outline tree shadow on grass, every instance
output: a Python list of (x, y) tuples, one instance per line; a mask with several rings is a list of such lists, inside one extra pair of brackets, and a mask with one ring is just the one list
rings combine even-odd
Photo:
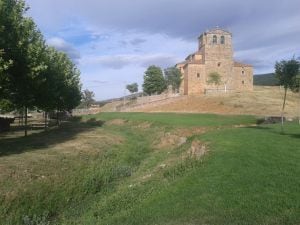
[(273, 128), (260, 126), (259, 125), (257, 126), (250, 126), (242, 127), (246, 129), (250, 129), (265, 130), (270, 130)]
[(290, 133), (289, 133), (283, 132), (285, 133), (280, 133), (280, 135), (289, 136), (293, 138), (299, 138), (300, 140), (300, 134)]
[(282, 133), (280, 129), (278, 128), (276, 129), (275, 127), (271, 127), (263, 126), (257, 125), (259, 126), (253, 126), (245, 127), (243, 128), (250, 129), (263, 130), (267, 130), (271, 133), (278, 135), (289, 136), (293, 138), (300, 138), (300, 134), (287, 132), (286, 131)]
[(32, 151), (41, 150), (48, 148), (49, 146), (61, 143), (75, 139), (77, 134), (95, 129), (102, 126), (106, 122), (97, 120), (93, 118), (86, 121), (81, 121), (81, 118), (75, 118), (71, 120), (64, 122), (58, 127), (49, 128), (49, 130), (31, 134), (27, 137), (10, 137), (6, 138), (4, 137), (0, 138), (0, 157)]

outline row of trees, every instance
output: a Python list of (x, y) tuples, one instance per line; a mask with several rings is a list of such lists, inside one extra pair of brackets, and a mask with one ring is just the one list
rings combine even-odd
[(180, 86), (182, 78), (180, 77), (182, 76), (180, 70), (175, 67), (171, 67), (164, 70), (164, 74), (161, 68), (156, 66), (150, 66), (145, 72), (144, 78), (143, 89), (144, 93), (145, 93), (149, 95), (154, 94), (160, 94), (167, 89), (167, 87), (171, 86), (174, 92), (178, 90)]
[[(174, 92), (178, 91), (181, 83), (182, 78), (180, 77), (182, 76), (180, 70), (175, 67), (171, 67), (164, 70), (164, 73), (163, 71), (160, 67), (152, 65), (153, 66), (149, 66), (144, 75), (143, 91), (144, 93), (149, 95), (156, 94), (160, 94), (164, 91), (170, 86), (171, 86)], [(126, 89), (132, 94), (138, 92), (138, 85), (137, 83), (134, 83), (126, 85)]]
[(28, 109), (38, 109), (47, 112), (55, 110), (59, 111), (70, 110), (77, 106), (80, 102), (81, 98), (80, 72), (75, 65), (65, 53), (59, 52), (55, 49), (46, 45), (45, 41), (42, 34), (37, 28), (33, 20), (25, 15), (28, 8), (23, 0), (0, 0), (0, 13), (1, 17), (0, 24), (0, 107), (1, 111), (9, 111), (16, 110), (25, 112), (25, 135), (27, 135), (27, 113)]
[[(166, 90), (168, 88), (167, 87), (171, 86), (174, 92), (178, 92), (182, 79), (182, 75), (179, 69), (175, 67), (171, 67), (164, 70), (164, 74), (161, 68), (156, 66), (150, 66), (146, 71), (144, 77), (143, 89), (144, 93), (149, 94), (147, 95), (156, 94), (154, 93), (159, 94)], [(221, 76), (216, 72), (214, 72), (210, 74), (207, 82), (209, 84), (213, 84), (217, 86), (221, 85)], [(128, 87), (127, 88), (129, 91)]]

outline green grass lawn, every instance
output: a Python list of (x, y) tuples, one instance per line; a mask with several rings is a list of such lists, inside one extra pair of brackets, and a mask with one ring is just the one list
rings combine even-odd
[[(186, 127), (193, 126), (218, 126), (255, 123), (256, 121), (255, 117), (251, 116), (243, 115), (240, 116), (230, 115), (202, 114), (195, 114), (173, 113), (124, 113), (113, 112), (109, 113), (104, 113), (98, 114), (97, 118), (105, 120), (109, 120), (118, 118), (126, 120), (137, 121), (147, 121), (152, 123), (165, 125)], [(87, 116), (87, 118), (96, 117), (94, 116)]]
[[(286, 123), (285, 134), (280, 134), (280, 125), (247, 126), (257, 121), (253, 116), (225, 116), (190, 114), (105, 113), (94, 116), (86, 116), (83, 121), (67, 123), (60, 128), (32, 135), (27, 138), (6, 138), (2, 136), (0, 140), (0, 225), (27, 224), (63, 224), (67, 225), (124, 224), (233, 224), (300, 224), (300, 126), (295, 123)], [(190, 133), (187, 137), (187, 141), (181, 145), (171, 144), (162, 147), (158, 144), (164, 134), (178, 134), (183, 130), (191, 130), (200, 127), (207, 127), (207, 133)], [(208, 151), (200, 158), (191, 157), (187, 151), (194, 142), (203, 143)], [(123, 123), (112, 123), (116, 119), (123, 119)]]

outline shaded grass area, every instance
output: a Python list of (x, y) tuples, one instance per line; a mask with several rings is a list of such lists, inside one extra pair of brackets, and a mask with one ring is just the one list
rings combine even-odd
[(78, 134), (100, 127), (105, 123), (103, 121), (92, 119), (87, 120), (82, 122), (80, 118), (75, 118), (74, 120), (63, 123), (60, 127), (49, 128), (46, 132), (43, 128), (33, 132), (27, 137), (16, 135), (14, 137), (13, 132), (4, 133), (0, 137), (0, 157), (5, 156), (12, 154), (19, 154), (25, 152), (46, 149), (50, 146), (56, 144), (62, 143), (68, 140), (75, 139)]
[[(300, 144), (299, 140), (300, 128), (296, 123), (286, 123), (286, 135), (280, 135), (280, 128), (277, 124), (237, 128), (230, 125), (239, 124), (251, 124), (256, 119), (252, 117), (226, 117), (209, 115), (179, 114), (123, 114), (118, 113), (89, 116), (91, 123), (83, 122), (71, 123), (62, 130), (50, 131), (50, 135), (42, 134), (25, 139), (17, 139), (6, 146), (7, 140), (0, 140), (0, 146), (12, 149), (19, 147), (18, 154), (4, 154), (8, 149), (0, 156), (0, 224), (83, 224), (87, 225), (102, 224), (247, 224), (300, 224), (300, 218), (300, 182), (298, 178), (300, 174)], [(154, 145), (164, 131), (171, 132), (182, 127), (206, 125), (212, 128), (205, 134), (191, 134), (183, 145), (159, 149)], [(204, 157), (199, 160), (185, 155), (195, 139), (209, 146), (209, 150)], [(129, 121), (119, 125), (100, 122), (120, 118)], [(145, 120), (153, 124), (145, 129), (138, 125)], [(44, 146), (30, 148), (35, 141), (44, 142)], [(75, 133), (62, 139), (64, 133), (73, 132)]]

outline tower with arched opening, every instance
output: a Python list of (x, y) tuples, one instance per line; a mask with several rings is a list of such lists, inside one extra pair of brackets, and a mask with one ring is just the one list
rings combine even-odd
[[(184, 62), (179, 63), (175, 66), (181, 70), (183, 76), (183, 80), (181, 85), (180, 92), (185, 95), (200, 94), (217, 91), (232, 91), (253, 90), (253, 70), (252, 66), (247, 64), (236, 62), (233, 57), (232, 34), (225, 30), (219, 28), (215, 28), (202, 33), (198, 39), (198, 51), (189, 55)], [(218, 74), (220, 78), (220, 81), (217, 85), (208, 81), (211, 74)]]

